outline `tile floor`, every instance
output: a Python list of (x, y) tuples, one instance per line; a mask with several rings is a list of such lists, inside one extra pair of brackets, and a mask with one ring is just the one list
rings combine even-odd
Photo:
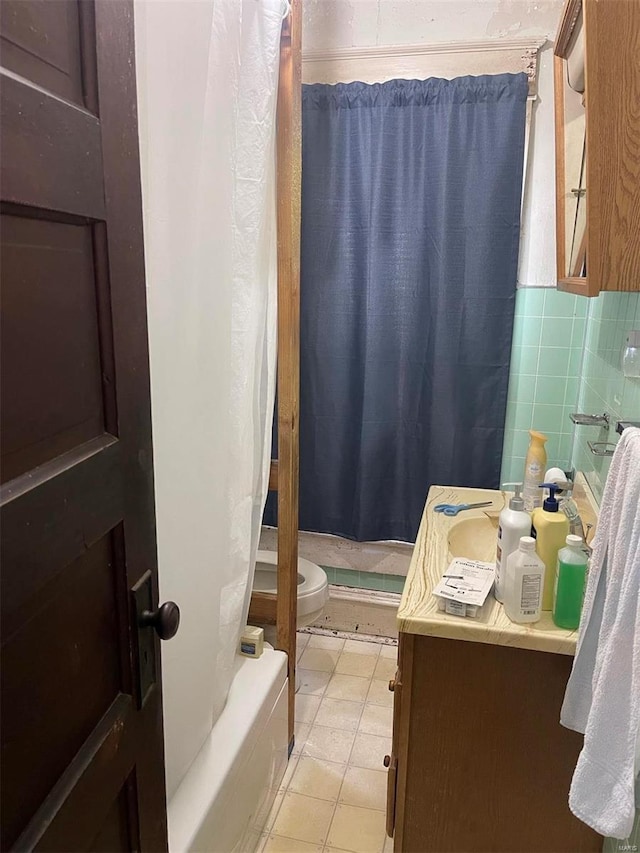
[(334, 637), (298, 633), (298, 673), (301, 685), (296, 697), (296, 729), (294, 750), (267, 823), (267, 832), (258, 848), (261, 853), (342, 853), (387, 853), (392, 850), (392, 841), (385, 836), (386, 774), (382, 758), (391, 751), (392, 697), (387, 684), (396, 671), (397, 647), (389, 645)]

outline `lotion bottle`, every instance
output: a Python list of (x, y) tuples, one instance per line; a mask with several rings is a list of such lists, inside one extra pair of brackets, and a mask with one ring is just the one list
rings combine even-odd
[(551, 483), (544, 483), (541, 487), (549, 489), (549, 497), (544, 500), (543, 506), (534, 510), (532, 516), (532, 534), (536, 540), (536, 552), (543, 562), (546, 569), (542, 606), (543, 610), (551, 611), (553, 604), (553, 592), (558, 552), (566, 544), (566, 538), (570, 531), (568, 518), (563, 512), (559, 512), (559, 502), (555, 495), (558, 490), (558, 485)]
[(516, 623), (530, 623), (538, 621), (540, 617), (545, 571), (545, 566), (535, 552), (536, 542), (531, 536), (524, 536), (520, 538), (518, 550), (514, 551), (508, 558), (505, 582), (504, 609), (510, 620)]
[(499, 517), (498, 538), (496, 558), (496, 568), (494, 590), (495, 597), (499, 602), (504, 602), (504, 583), (508, 556), (518, 549), (521, 537), (530, 535), (531, 527), (531, 515), (524, 510), (524, 501), (522, 497), (522, 483), (505, 483), (505, 487), (513, 486), (515, 494), (509, 501), (509, 505), (502, 510)]

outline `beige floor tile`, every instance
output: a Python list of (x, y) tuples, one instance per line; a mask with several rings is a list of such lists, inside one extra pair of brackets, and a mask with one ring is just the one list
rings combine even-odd
[(382, 770), (374, 770), (348, 766), (346, 771), (341, 789), (340, 788), (339, 803), (384, 811), (386, 807), (387, 779), (387, 773)]
[(306, 648), (299, 660), (300, 667), (304, 669), (332, 672), (335, 668), (340, 652), (330, 650), (313, 648)]
[(356, 732), (360, 718), (363, 708), (363, 703), (325, 697), (321, 701), (315, 720), (316, 725)]
[(389, 681), (374, 679), (370, 682), (370, 686), (366, 700), (369, 703), (389, 707), (393, 707), (393, 694), (389, 689)]
[(338, 729), (326, 728), (314, 724), (302, 749), (302, 754), (308, 756), (336, 762), (346, 764), (356, 735), (352, 732)]
[(286, 770), (278, 790), (285, 791), (289, 785), (298, 763), (299, 755), (292, 753), (289, 758)]
[(313, 798), (288, 791), (284, 796), (281, 806), (272, 829), (273, 834), (311, 843), (318, 845), (324, 843), (331, 823), (334, 807), (334, 803)]
[(280, 836), (272, 835), (267, 838), (265, 845), (262, 849), (262, 853), (320, 853), (323, 849), (322, 845), (318, 845)]
[(391, 737), (385, 737), (357, 732), (351, 754), (349, 760), (349, 765), (376, 770), (382, 769), (384, 756), (391, 753)]
[(367, 655), (377, 657), (379, 654), (382, 647), (380, 643), (358, 640), (347, 640), (344, 647), (344, 651), (348, 653)]
[(380, 657), (390, 659), (397, 660), (398, 650), (397, 645), (385, 644), (381, 646)]
[(369, 687), (372, 682), (368, 679), (357, 676), (346, 675), (334, 673), (326, 689), (325, 696), (331, 698), (362, 702), (365, 702)]
[(339, 804), (336, 809), (328, 836), (328, 846), (355, 853), (380, 853), (384, 844), (385, 822), (384, 812)]
[(376, 679), (382, 679), (389, 680), (395, 676), (397, 665), (395, 660), (381, 657), (377, 661), (373, 677)]
[(335, 669), (337, 673), (358, 676), (360, 677), (371, 678), (376, 667), (377, 657), (365, 655), (343, 652), (339, 658)]
[(311, 727), (309, 724), (294, 722), (294, 740), (293, 753), (298, 754), (301, 752), (310, 731)]
[(309, 636), (308, 634), (297, 633), (296, 638), (296, 659), (298, 662), (308, 644)]
[(310, 638), (310, 634), (300, 631), (296, 633), (296, 644), (297, 648), (305, 648), (308, 643)]
[(390, 737), (392, 732), (392, 719), (393, 713), (392, 709), (370, 704), (366, 704), (359, 724), (359, 731), (365, 733), (377, 735), (385, 737)]
[(279, 811), (279, 810), (284, 798), (284, 791), (280, 791), (276, 793), (274, 802), (265, 822), (264, 829), (267, 831), (271, 830)]
[(385, 840), (383, 849), (383, 853), (393, 853), (394, 849), (394, 839), (389, 837), (390, 836), (385, 835)]
[(307, 670), (297, 667), (296, 674), (298, 686), (297, 694), (310, 694), (318, 696), (323, 695), (331, 677), (331, 673), (319, 670)]
[(314, 720), (321, 701), (321, 697), (307, 694), (297, 694), (295, 698), (295, 705), (294, 720), (298, 722), (312, 724)]
[(343, 638), (326, 635), (318, 635), (314, 634), (310, 635), (309, 648), (318, 648), (337, 651), (341, 651), (344, 647), (345, 641)]
[(325, 800), (330, 800), (334, 802), (337, 800), (345, 770), (345, 765), (303, 756), (299, 759), (295, 773), (289, 785), (289, 790), (298, 793)]

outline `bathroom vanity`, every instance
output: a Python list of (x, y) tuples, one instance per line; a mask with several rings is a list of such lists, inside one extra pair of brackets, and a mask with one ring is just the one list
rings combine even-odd
[[(508, 499), (504, 492), (433, 486), (429, 492), (398, 615), (399, 655), (398, 671), (389, 686), (394, 694), (392, 754), (384, 759), (388, 769), (387, 832), (394, 837), (394, 851), (420, 851), (486, 851), (510, 853), (517, 851), (601, 851), (603, 839), (571, 814), (567, 803), (570, 784), (582, 743), (582, 736), (559, 725), (560, 709), (575, 650), (576, 633), (557, 628), (546, 611), (535, 625), (513, 625), (491, 594), (479, 619), (457, 617), (440, 612), (432, 590), (453, 556), (494, 561), (498, 516)], [(453, 518), (432, 511), (435, 504), (472, 502), (492, 500), (490, 508), (467, 511)]]

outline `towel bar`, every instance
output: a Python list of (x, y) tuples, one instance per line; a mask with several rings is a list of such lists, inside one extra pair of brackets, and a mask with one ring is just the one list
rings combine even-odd
[(573, 423), (577, 425), (588, 426), (600, 426), (609, 428), (610, 418), (609, 413), (605, 412), (602, 414), (595, 414), (571, 413), (570, 418)]
[(609, 457), (613, 456), (616, 444), (609, 442), (597, 442), (587, 441), (587, 444), (592, 454), (599, 457)]

